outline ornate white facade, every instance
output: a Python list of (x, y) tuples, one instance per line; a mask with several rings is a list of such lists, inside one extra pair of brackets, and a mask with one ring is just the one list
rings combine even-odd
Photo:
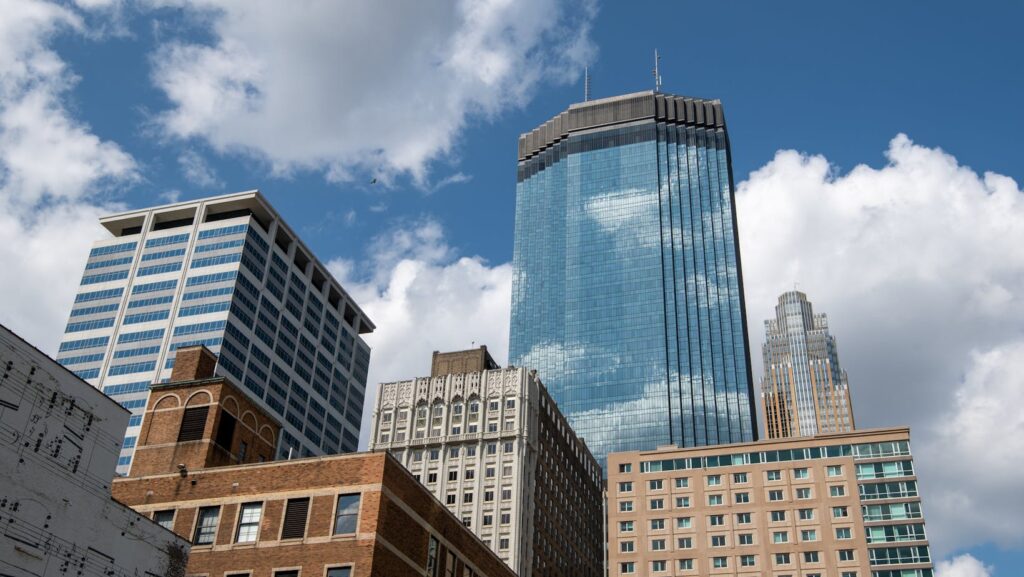
[[(533, 370), (509, 368), (380, 384), (373, 417), (370, 450), (389, 450), (442, 502), (521, 576), (538, 575), (537, 566), (547, 556), (534, 550), (554, 524), (547, 522), (540, 538), (536, 534), (544, 516), (551, 513), (552, 488), (565, 504), (575, 498), (587, 503), (596, 495), (600, 500), (601, 470), (584, 443), (575, 436)], [(584, 474), (540, 475), (542, 461), (552, 453), (556, 433), (565, 447), (573, 447), (570, 455), (562, 455), (559, 460), (573, 459), (574, 463), (559, 463), (567, 473), (583, 470)], [(595, 536), (600, 537), (599, 521)]]

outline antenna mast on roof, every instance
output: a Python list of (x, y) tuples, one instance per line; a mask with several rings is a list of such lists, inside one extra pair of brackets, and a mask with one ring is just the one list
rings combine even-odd
[(662, 78), (660, 74), (660, 56), (658, 53), (657, 49), (655, 49), (655, 66), (653, 70), (653, 74), (655, 83), (655, 91), (660, 93), (662, 84)]
[(589, 67), (585, 67), (584, 90), (585, 94), (584, 97), (584, 101), (589, 101), (590, 97), (591, 86), (591, 82), (589, 72)]

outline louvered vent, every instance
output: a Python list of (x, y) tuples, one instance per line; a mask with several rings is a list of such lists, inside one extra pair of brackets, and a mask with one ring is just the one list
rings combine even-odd
[(205, 425), (209, 410), (209, 406), (185, 408), (177, 441), (179, 442), (200, 440), (203, 436)]
[(287, 501), (281, 537), (281, 539), (294, 539), (304, 537), (306, 521), (309, 507), (309, 498), (303, 498), (299, 499), (291, 499)]

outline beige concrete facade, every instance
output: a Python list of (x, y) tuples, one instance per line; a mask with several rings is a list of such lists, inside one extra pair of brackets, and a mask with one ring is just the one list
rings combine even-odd
[(613, 453), (608, 458), (608, 548), (610, 577), (712, 576), (771, 577), (932, 577), (932, 567), (906, 427), (687, 449), (663, 448), (655, 451)]

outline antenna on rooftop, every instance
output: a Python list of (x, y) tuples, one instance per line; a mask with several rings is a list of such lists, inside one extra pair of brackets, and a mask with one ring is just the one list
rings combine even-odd
[(653, 74), (655, 83), (655, 91), (660, 92), (662, 84), (662, 78), (660, 74), (660, 56), (657, 49), (655, 49), (655, 66), (653, 70)]
[(589, 73), (589, 67), (585, 67), (584, 90), (584, 101), (589, 101), (590, 97), (591, 87), (591, 81)]

